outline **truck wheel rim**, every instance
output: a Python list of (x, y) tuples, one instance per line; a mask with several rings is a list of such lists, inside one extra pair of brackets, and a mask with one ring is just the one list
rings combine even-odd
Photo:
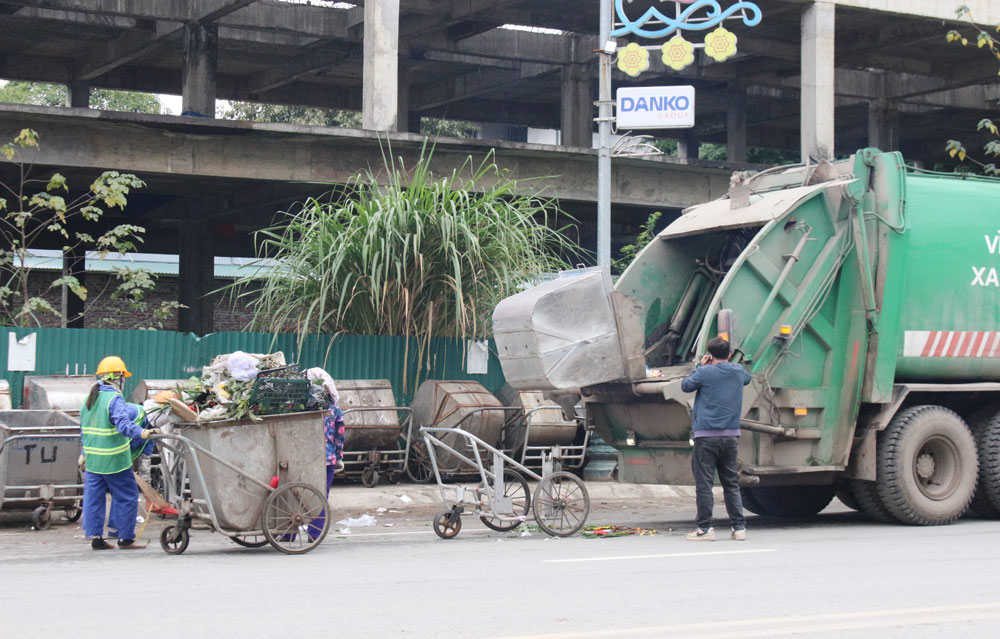
[(923, 495), (930, 499), (937, 500), (946, 499), (954, 493), (960, 481), (959, 464), (959, 453), (953, 442), (943, 436), (931, 436), (923, 442), (914, 458), (912, 471), (916, 485)]

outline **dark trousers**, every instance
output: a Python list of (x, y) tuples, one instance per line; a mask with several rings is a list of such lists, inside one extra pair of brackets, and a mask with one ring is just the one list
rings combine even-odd
[(732, 528), (738, 530), (746, 528), (738, 480), (739, 468), (737, 456), (738, 452), (738, 437), (702, 437), (694, 439), (694, 449), (692, 457), (692, 469), (695, 481), (696, 491), (697, 517), (696, 522), (699, 529), (706, 530), (711, 527), (714, 502), (713, 490), (715, 475), (717, 471), (724, 491), (725, 503)]

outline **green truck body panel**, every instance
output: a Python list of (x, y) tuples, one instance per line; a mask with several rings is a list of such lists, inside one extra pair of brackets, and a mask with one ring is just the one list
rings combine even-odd
[[(744, 395), (745, 436), (741, 438), (740, 458), (746, 473), (758, 475), (763, 483), (829, 483), (849, 466), (863, 408), (889, 405), (900, 382), (1000, 381), (1000, 181), (907, 174), (900, 154), (864, 149), (845, 162), (790, 170), (749, 179), (746, 201), (738, 203), (738, 184), (725, 199), (689, 209), (641, 252), (613, 287), (636, 305), (644, 342), (647, 376), (550, 391), (551, 395), (579, 393), (587, 400), (588, 418), (597, 432), (620, 452), (619, 480), (654, 484), (690, 482), (690, 410), (693, 396), (678, 389), (711, 338), (725, 332), (734, 348), (734, 360), (747, 366), (754, 379)], [(512, 352), (525, 350), (517, 333), (497, 331), (497, 343), (507, 382), (518, 388), (518, 371), (505, 362)], [(511, 322), (505, 300), (493, 315), (497, 326), (531, 326), (529, 321)], [(585, 343), (559, 345), (566, 352)], [(619, 319), (619, 330), (627, 332), (627, 320)]]

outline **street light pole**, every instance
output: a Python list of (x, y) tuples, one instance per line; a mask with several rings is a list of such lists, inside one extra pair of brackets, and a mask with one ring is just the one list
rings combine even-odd
[(604, 50), (610, 38), (612, 10), (611, 0), (600, 0), (600, 14), (599, 93), (598, 114), (599, 132), (598, 179), (597, 244), (597, 266), (610, 266), (610, 237), (611, 233), (610, 216), (611, 192), (611, 120), (612, 116), (611, 101), (611, 55)]

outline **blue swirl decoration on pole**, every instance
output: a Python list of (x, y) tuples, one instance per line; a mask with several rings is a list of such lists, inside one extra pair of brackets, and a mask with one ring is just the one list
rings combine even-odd
[[(760, 8), (752, 2), (739, 1), (723, 11), (718, 0), (695, 0), (675, 18), (667, 17), (655, 7), (651, 7), (636, 20), (631, 20), (626, 14), (622, 0), (615, 0), (615, 9), (618, 20), (624, 25), (611, 31), (610, 36), (615, 37), (631, 34), (645, 38), (662, 38), (676, 31), (685, 30), (694, 31), (711, 29), (737, 12), (746, 10), (746, 14), (742, 16), (745, 25), (751, 27), (758, 25), (763, 17)], [(664, 25), (661, 29), (652, 30), (643, 28), (649, 21), (660, 20)], [(702, 9), (706, 11), (704, 18), (694, 22), (687, 21)], [(660, 0), (663, 1), (676, 2), (676, 0)]]

